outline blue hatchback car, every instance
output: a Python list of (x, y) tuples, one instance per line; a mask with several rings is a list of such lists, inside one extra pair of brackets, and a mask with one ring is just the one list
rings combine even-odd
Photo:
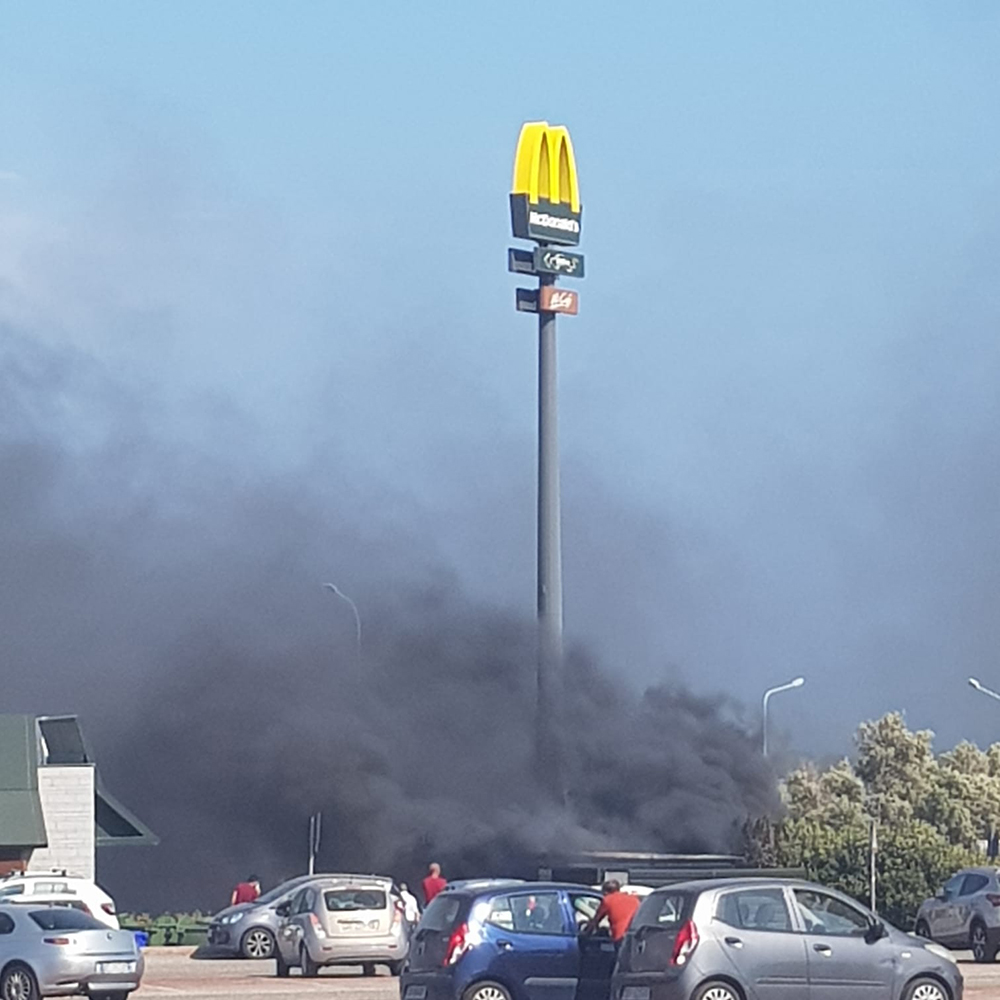
[(498, 882), (465, 882), (447, 888), (429, 904), (413, 937), (409, 956), (401, 978), (401, 1000), (607, 1000), (617, 951), (607, 934), (581, 935), (580, 930), (597, 911), (601, 895), (588, 887), (547, 882)]

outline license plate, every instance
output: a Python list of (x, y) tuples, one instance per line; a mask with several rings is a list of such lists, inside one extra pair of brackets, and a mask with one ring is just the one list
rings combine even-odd
[(621, 996), (621, 1000), (650, 1000), (650, 987), (640, 987), (632, 986), (623, 988)]
[(404, 997), (404, 1000), (426, 1000), (427, 992), (427, 987), (422, 985), (411, 985), (407, 987)]
[(123, 974), (135, 972), (136, 967), (136, 963), (132, 961), (114, 961), (110, 962), (98, 962), (96, 968), (98, 973), (109, 974)]

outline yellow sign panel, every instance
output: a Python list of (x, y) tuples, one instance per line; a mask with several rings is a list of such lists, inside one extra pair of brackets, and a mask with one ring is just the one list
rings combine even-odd
[(554, 126), (544, 122), (526, 122), (522, 127), (517, 146), (511, 195), (512, 227), (515, 236), (545, 242), (575, 244), (579, 242), (582, 210), (574, 152), (569, 133), (565, 126)]

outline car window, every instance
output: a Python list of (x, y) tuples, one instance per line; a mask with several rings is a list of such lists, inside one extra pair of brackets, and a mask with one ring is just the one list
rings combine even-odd
[(43, 894), (47, 895), (60, 894), (75, 894), (75, 890), (70, 887), (66, 882), (43, 882), (39, 881), (33, 883), (33, 892), (37, 895)]
[(870, 919), (861, 911), (856, 909), (838, 898), (810, 889), (794, 889), (794, 895), (804, 920), (807, 932), (838, 936), (863, 936), (870, 926)]
[[(569, 897), (577, 927), (579, 928), (590, 922), (596, 914), (601, 902), (601, 897), (589, 894), (570, 893)], [(609, 926), (606, 917), (602, 921), (602, 926)]]
[(13, 885), (0, 889), (0, 898), (24, 894), (24, 885)]
[(308, 908), (305, 904), (309, 890), (303, 889), (298, 894), (293, 901), (292, 906), (292, 913), (297, 914), (305, 912)]
[(566, 930), (558, 892), (541, 892), (497, 897), (492, 902), (487, 922), (503, 929), (518, 933), (565, 934)]
[(60, 908), (45, 910), (32, 911), (29, 916), (40, 928), (47, 931), (66, 930), (106, 930), (105, 926), (88, 914), (72, 908)]
[(328, 890), (323, 893), (327, 911), (334, 911), (384, 910), (387, 905), (387, 896), (384, 891), (376, 890), (345, 889), (347, 890)]
[(7, 913), (0, 913), (0, 935), (9, 934), (14, 930), (14, 921)]
[(943, 888), (943, 894), (945, 898), (949, 900), (955, 898), (960, 892), (965, 876), (962, 872), (946, 882)]
[(451, 932), (456, 925), (461, 908), (466, 897), (457, 896), (450, 894), (439, 894), (432, 901), (422, 915), (419, 926), (421, 931), (442, 932)]
[(960, 890), (959, 895), (964, 896), (968, 896), (980, 891), (986, 887), (989, 883), (989, 878), (985, 875), (973, 873), (965, 876)]
[(778, 931), (792, 931), (792, 926), (782, 889), (752, 889), (728, 892), (718, 898), (715, 917), (733, 927), (751, 930)]
[(663, 929), (676, 929), (683, 921), (683, 915), (689, 898), (684, 893), (674, 892), (655, 892), (646, 897), (632, 921), (633, 930), (643, 927), (655, 927)]

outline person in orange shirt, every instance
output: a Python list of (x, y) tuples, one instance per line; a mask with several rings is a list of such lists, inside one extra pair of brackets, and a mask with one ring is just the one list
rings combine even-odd
[(616, 880), (609, 880), (602, 885), (603, 899), (596, 913), (585, 929), (587, 933), (594, 933), (604, 918), (609, 920), (612, 941), (618, 944), (622, 941), (634, 916), (640, 905), (640, 899), (636, 896), (622, 892), (620, 883)]

